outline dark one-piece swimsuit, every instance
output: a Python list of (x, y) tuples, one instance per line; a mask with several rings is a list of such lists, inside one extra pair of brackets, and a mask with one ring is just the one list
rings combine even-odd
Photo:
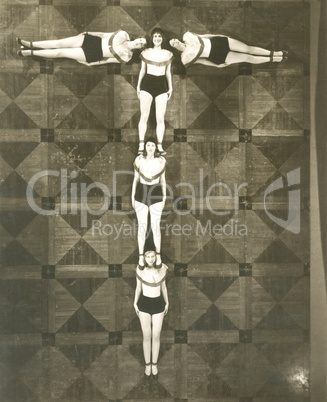
[(163, 93), (164, 93), (168, 92), (168, 88), (166, 76), (164, 75), (157, 76), (149, 74), (145, 74), (145, 75), (142, 80), (140, 89), (149, 93), (154, 98), (155, 98)]
[(223, 64), (224, 64), (228, 53), (230, 51), (228, 39), (227, 37), (223, 37), (218, 36), (210, 38), (211, 46), (211, 50), (209, 55), (207, 59), (214, 63), (218, 65)]
[(87, 34), (84, 34), (84, 42), (83, 40), (82, 48), (84, 52), (86, 60), (89, 63), (94, 62), (102, 60), (103, 56), (102, 47), (102, 40), (100, 37), (91, 35)]
[(144, 184), (139, 182), (136, 187), (135, 200), (144, 204), (150, 207), (151, 205), (162, 201), (163, 199), (162, 187), (160, 183), (158, 183), (150, 185)]

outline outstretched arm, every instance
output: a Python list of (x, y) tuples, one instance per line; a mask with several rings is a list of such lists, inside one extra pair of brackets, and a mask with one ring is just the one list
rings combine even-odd
[(160, 177), (160, 182), (162, 190), (163, 198), (163, 209), (165, 204), (166, 198), (166, 186), (165, 173), (164, 171)]
[(134, 177), (133, 182), (131, 196), (131, 201), (133, 209), (135, 209), (135, 198), (136, 188), (139, 181), (139, 173), (135, 171), (134, 173)]
[(172, 94), (173, 89), (172, 86), (172, 81), (171, 66), (171, 62), (166, 68), (166, 75), (168, 86), (168, 100), (169, 100)]
[(144, 61), (142, 59), (141, 66), (141, 67), (138, 79), (137, 89), (137, 93), (138, 99), (140, 96), (140, 88), (142, 80), (146, 72), (146, 65)]
[(163, 298), (165, 302), (165, 307), (164, 314), (166, 315), (168, 311), (169, 306), (168, 295), (166, 284), (166, 281), (163, 281), (161, 285), (161, 290)]
[(139, 279), (137, 277), (136, 279), (137, 283), (136, 284), (135, 294), (134, 301), (134, 308), (137, 315), (139, 315), (139, 310), (137, 305), (141, 292), (141, 283)]

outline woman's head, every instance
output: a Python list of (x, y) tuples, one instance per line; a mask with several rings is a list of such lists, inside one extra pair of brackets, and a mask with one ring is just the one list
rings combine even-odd
[(145, 140), (143, 156), (154, 155), (157, 151), (157, 142), (155, 138), (153, 137), (149, 137)]
[(152, 44), (155, 46), (155, 45), (160, 46), (163, 44), (165, 37), (164, 32), (161, 28), (157, 27), (152, 30), (151, 35)]
[(145, 266), (148, 267), (154, 267), (156, 262), (156, 255), (155, 251), (151, 250), (150, 250), (146, 252), (145, 252), (144, 256), (145, 260)]
[(147, 42), (148, 41), (144, 38), (142, 37), (134, 39), (130, 42), (131, 44), (131, 48), (134, 49), (140, 49), (146, 46)]

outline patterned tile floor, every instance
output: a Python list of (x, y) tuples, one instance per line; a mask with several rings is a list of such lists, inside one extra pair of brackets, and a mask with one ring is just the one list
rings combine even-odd
[[(0, 176), (1, 214), (0, 327), (1, 335), (0, 394), (3, 401), (128, 401), (157, 400), (168, 401), (309, 402), (309, 292), (310, 270), (309, 239), (309, 151), (310, 129), (309, 102), (309, 2), (247, 1), (153, 1), (95, 0), (91, 1), (31, 0), (24, 4), (3, 0), (0, 9), (3, 66), (0, 72)], [(166, 114), (167, 183), (173, 188), (163, 221), (163, 258), (171, 270), (167, 282), (171, 308), (164, 322), (158, 382), (144, 383), (141, 328), (132, 306), (135, 283), (135, 265), (138, 253), (135, 234), (136, 220), (130, 205), (132, 175), (126, 173), (115, 180), (114, 171), (131, 172), (137, 146), (137, 128), (139, 109), (136, 92), (139, 63), (137, 57), (129, 64), (88, 68), (73, 61), (20, 59), (16, 55), (15, 36), (32, 40), (70, 36), (86, 30), (111, 32), (121, 27), (136, 35), (145, 35), (158, 25), (179, 37), (188, 29), (198, 33), (222, 33), (256, 45), (289, 50), (289, 59), (284, 64), (242, 65), (219, 69), (195, 66), (185, 70), (177, 56), (173, 66), (174, 93)], [(268, 196), (268, 210), (274, 216), (286, 221), (289, 209), (296, 212), (296, 205), (288, 205), (288, 187), (288, 173), (298, 168), (301, 176), (300, 233), (295, 234), (272, 221), (265, 211), (263, 200), (267, 187), (282, 176), (284, 187)], [(82, 184), (103, 183), (111, 193), (109, 209), (94, 217), (80, 206)], [(36, 205), (50, 213), (58, 208), (59, 214), (46, 216), (33, 212), (25, 196), (29, 187)], [(101, 191), (94, 189), (88, 195), (88, 208), (98, 209), (103, 200)], [(40, 178), (32, 189), (28, 183), (35, 174), (46, 169), (60, 172), (60, 177), (50, 176)], [(233, 190), (232, 197), (205, 202), (205, 195), (226, 196), (221, 181)], [(195, 197), (190, 198), (190, 188), (179, 184), (187, 182), (194, 186)], [(148, 133), (154, 134), (154, 120), (151, 116)], [(182, 237), (178, 224), (189, 231)], [(115, 236), (115, 229), (123, 231), (123, 235)]]

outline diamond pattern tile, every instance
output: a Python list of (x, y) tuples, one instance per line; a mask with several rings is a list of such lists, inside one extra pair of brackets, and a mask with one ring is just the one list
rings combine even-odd
[[(1, 279), (0, 284), (1, 379), (0, 399), (11, 401), (103, 401), (148, 400), (259, 402), (293, 402), (309, 400), (310, 274), (309, 232), (310, 212), (309, 182), (310, 80), (308, 65), (310, 50), (310, 10), (307, 2), (247, 2), (173, 1), (164, 3), (147, 1), (99, 0), (79, 2), (58, 0), (33, 0), (25, 4), (8, 1), (1, 6), (0, 23), (2, 69), (0, 73), (0, 189), (2, 210), (0, 216)], [(135, 266), (138, 257), (136, 215), (131, 209), (130, 198), (140, 109), (136, 91), (140, 62), (138, 49), (128, 64), (87, 67), (73, 60), (24, 58), (17, 57), (16, 36), (33, 41), (73, 36), (81, 32), (112, 32), (124, 28), (133, 38), (148, 35), (155, 26), (163, 27), (168, 38), (181, 36), (188, 30), (201, 34), (217, 33), (270, 49), (288, 49), (289, 57), (286, 62), (212, 68), (200, 65), (184, 68), (176, 50), (173, 65), (173, 95), (167, 106), (164, 143), (167, 154), (166, 180), (172, 191), (172, 198), (167, 200), (162, 225), (162, 259), (170, 267), (167, 282), (170, 306), (162, 328), (158, 381), (145, 382), (141, 326), (133, 307), (135, 287)], [(266, 205), (270, 213), (284, 220), (288, 217), (287, 173), (300, 167), (300, 234), (295, 234), (280, 226), (266, 214), (264, 202), (265, 189), (275, 180), (283, 178), (284, 188), (270, 194)], [(95, 216), (82, 204), (81, 189), (98, 182), (110, 190), (110, 205)], [(28, 183), (35, 174), (50, 169), (61, 176), (46, 175), (38, 179), (33, 188), (34, 202), (48, 211), (57, 210), (51, 217), (33, 211), (26, 198)], [(103, 202), (103, 190), (92, 188), (87, 197), (88, 208), (99, 209)], [(147, 135), (155, 134), (155, 115), (152, 107)], [(179, 227), (188, 228), (188, 234), (177, 234)]]

